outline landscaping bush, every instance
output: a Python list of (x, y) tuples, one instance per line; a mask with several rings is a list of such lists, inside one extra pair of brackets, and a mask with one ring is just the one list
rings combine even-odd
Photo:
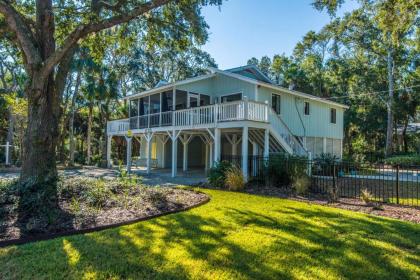
[(372, 199), (372, 194), (367, 190), (369, 189), (363, 189), (361, 192), (361, 199), (364, 203), (369, 204), (371, 203)]
[(418, 154), (413, 154), (411, 155), (404, 155), (388, 157), (389, 158), (384, 159), (384, 163), (386, 164), (393, 165), (420, 165), (420, 155)]
[(232, 168), (232, 164), (230, 162), (226, 161), (223, 161), (216, 163), (216, 165), (210, 169), (208, 177), (209, 184), (212, 186), (221, 188), (225, 187), (226, 175), (227, 171), (231, 169)]
[(266, 177), (268, 180), (270, 185), (280, 187), (286, 186), (290, 186), (296, 179), (306, 175), (307, 164), (307, 160), (300, 157), (284, 155), (274, 155), (269, 158), (266, 169)]
[(242, 170), (237, 167), (231, 167), (226, 173), (226, 174), (225, 184), (229, 190), (234, 191), (239, 191), (244, 189), (245, 183), (245, 179), (243, 175)]
[(294, 183), (293, 186), (295, 190), (298, 195), (302, 195), (307, 194), (311, 183), (309, 176), (308, 176), (305, 174), (300, 177), (296, 178)]

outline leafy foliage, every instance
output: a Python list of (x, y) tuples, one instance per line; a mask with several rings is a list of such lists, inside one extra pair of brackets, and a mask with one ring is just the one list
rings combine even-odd
[(292, 185), (295, 181), (304, 176), (306, 176), (306, 172), (308, 165), (307, 160), (296, 156), (291, 156), (284, 154), (280, 154), (278, 155), (271, 155), (268, 160), (266, 170), (267, 174), (267, 178), (271, 178), (269, 184), (273, 186), (280, 187), (286, 187)]
[(420, 155), (418, 154), (413, 154), (411, 155), (405, 155), (389, 157), (384, 159), (384, 163), (392, 165), (420, 165)]
[(215, 166), (210, 169), (208, 177), (208, 181), (211, 186), (222, 188), (225, 187), (226, 179), (226, 175), (228, 171), (232, 168), (232, 164), (230, 162), (226, 161), (219, 161), (221, 162), (217, 162)]
[(241, 169), (235, 166), (232, 166), (226, 173), (226, 175), (225, 184), (229, 190), (234, 191), (239, 191), (244, 189), (245, 185), (245, 180)]

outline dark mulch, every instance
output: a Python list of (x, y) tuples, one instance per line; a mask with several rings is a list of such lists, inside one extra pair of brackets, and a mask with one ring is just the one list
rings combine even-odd
[(402, 220), (420, 224), (420, 208), (393, 204), (372, 204), (368, 205), (359, 199), (349, 198), (340, 198), (338, 202), (331, 203), (326, 195), (316, 194), (311, 194), (307, 196), (296, 196), (290, 188), (267, 187), (263, 186), (251, 186), (246, 188), (245, 192), (252, 194), (272, 196), (290, 199), (338, 208), (380, 216), (388, 217)]
[(102, 181), (99, 185), (95, 179), (71, 179), (75, 181), (63, 184), (59, 197), (59, 210), (52, 223), (47, 223), (42, 219), (20, 222), (18, 208), (19, 198), (9, 194), (5, 199), (6, 194), (0, 192), (0, 245), (3, 241), (23, 239), (32, 239), (43, 238), (49, 235), (57, 235), (98, 228), (104, 228), (116, 224), (122, 224), (132, 221), (145, 219), (190, 208), (208, 201), (209, 197), (205, 194), (186, 189), (163, 187), (150, 187), (130, 183), (128, 187), (116, 181)]

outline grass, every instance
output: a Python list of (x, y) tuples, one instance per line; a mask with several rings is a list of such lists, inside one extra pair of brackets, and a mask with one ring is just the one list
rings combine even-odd
[(321, 206), (288, 200), (212, 190), (205, 190), (212, 198), (210, 203), (192, 210), (126, 226), (94, 233), (62, 238), (0, 249), (0, 279), (39, 279), (60, 278), (81, 279), (85, 278), (116, 279), (183, 279), (187, 278), (204, 279), (420, 279), (420, 225)]

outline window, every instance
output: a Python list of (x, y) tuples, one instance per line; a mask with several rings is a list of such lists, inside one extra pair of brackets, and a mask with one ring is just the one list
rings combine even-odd
[(167, 91), (162, 93), (162, 112), (164, 112), (171, 111), (173, 106), (173, 95), (172, 91)]
[(304, 102), (304, 114), (306, 115), (310, 115), (310, 103), (308, 102)]
[(180, 90), (176, 90), (176, 108), (174, 109), (179, 110), (185, 109), (187, 108), (188, 98), (188, 93), (185, 91)]
[(160, 111), (160, 94), (155, 94), (150, 96), (150, 106), (149, 104), (150, 111), (149, 109), (150, 114), (159, 113)]
[(202, 94), (200, 96), (200, 106), (205, 106), (210, 105), (210, 96)]
[(232, 102), (242, 100), (242, 93), (239, 93), (235, 94), (228, 95), (221, 97), (221, 102), (223, 103), (228, 102)]
[(272, 107), (274, 111), (278, 114), (281, 114), (281, 96), (277, 94), (272, 94)]
[(336, 122), (336, 109), (332, 108), (330, 110), (330, 123), (331, 123), (335, 124)]
[(139, 115), (141, 116), (149, 114), (149, 98), (148, 96), (139, 99)]

